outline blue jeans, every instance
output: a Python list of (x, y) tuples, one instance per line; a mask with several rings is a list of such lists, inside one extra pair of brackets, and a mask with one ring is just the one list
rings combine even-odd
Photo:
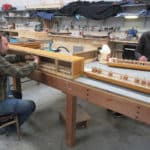
[(0, 101), (0, 115), (3, 115), (13, 113), (17, 114), (19, 119), (19, 125), (22, 125), (29, 117), (35, 110), (35, 106), (36, 107), (34, 102), (30, 100), (26, 100), (11, 98), (12, 99), (8, 99)]

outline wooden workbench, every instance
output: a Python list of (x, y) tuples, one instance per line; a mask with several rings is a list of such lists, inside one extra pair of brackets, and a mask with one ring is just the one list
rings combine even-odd
[[(76, 111), (77, 97), (79, 97), (86, 101), (90, 102), (99, 106), (101, 106), (107, 108), (125, 115), (131, 118), (147, 124), (150, 124), (150, 105), (149, 94), (145, 94), (117, 86), (113, 87), (113, 85), (92, 79), (84, 77), (80, 77), (76, 79), (66, 79), (50, 73), (44, 71), (40, 71), (36, 70), (30, 76), (31, 79), (41, 82), (45, 84), (53, 87), (62, 91), (67, 94), (66, 113), (66, 141), (68, 146), (72, 147), (76, 142), (76, 130), (75, 126), (76, 120)], [(144, 73), (141, 71), (133, 70), (132, 72), (134, 76), (135, 75), (137, 74), (141, 76), (143, 74), (144, 76), (142, 77), (146, 78), (150, 76), (150, 72)], [(13, 84), (15, 85), (17, 90), (21, 90), (21, 86), (16, 86), (19, 84)], [(124, 69), (125, 73), (129, 73), (131, 70)], [(116, 68), (113, 69), (120, 71), (118, 72), (123, 72), (123, 68), (121, 71)], [(91, 64), (91, 66), (95, 66), (95, 64)], [(19, 82), (18, 78), (15, 82)], [(103, 65), (102, 68), (107, 66)], [(87, 66), (88, 70), (89, 66)]]
[(117, 86), (114, 86), (111, 84), (106, 83), (92, 79), (84, 77), (80, 77), (74, 80), (66, 79), (44, 72), (39, 71), (35, 71), (30, 77), (32, 79), (53, 87), (62, 91), (67, 94), (66, 113), (66, 141), (68, 146), (72, 147), (76, 142), (76, 130), (75, 126), (76, 116), (77, 97), (79, 97), (86, 101), (90, 102), (99, 106), (101, 106), (107, 108), (125, 115), (131, 118), (147, 124), (150, 124), (150, 104), (149, 95), (138, 92), (133, 91), (128, 89)]

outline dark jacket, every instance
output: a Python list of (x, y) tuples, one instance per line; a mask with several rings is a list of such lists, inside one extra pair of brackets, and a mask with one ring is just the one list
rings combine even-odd
[(150, 60), (150, 31), (143, 33), (140, 39), (136, 49), (135, 51), (135, 55), (136, 59), (138, 59), (142, 56), (146, 56), (148, 59), (149, 62)]
[(122, 11), (120, 4), (115, 4), (112, 2), (102, 2), (104, 1), (96, 2), (82, 2), (78, 1), (80, 2), (74, 2), (70, 3), (62, 8), (60, 9), (60, 13), (64, 15), (74, 16), (74, 15), (78, 14), (87, 18), (95, 19), (96, 20), (105, 19), (109, 17), (115, 16), (118, 13)]

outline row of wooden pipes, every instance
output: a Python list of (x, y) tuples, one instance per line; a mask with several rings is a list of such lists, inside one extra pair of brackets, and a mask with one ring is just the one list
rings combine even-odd
[(111, 57), (110, 62), (115, 63), (121, 63), (134, 64), (139, 65), (150, 66), (150, 62), (139, 61), (135, 60), (124, 59), (112, 58)]
[(100, 75), (104, 75), (105, 77), (117, 79), (117, 80), (121, 80), (133, 83), (134, 84), (138, 84), (142, 86), (145, 86), (150, 87), (150, 81), (145, 79), (140, 79), (142, 78), (128, 76), (126, 73), (125, 75), (123, 74), (115, 73), (111, 71), (107, 71), (100, 68), (93, 67), (92, 70), (92, 72)]

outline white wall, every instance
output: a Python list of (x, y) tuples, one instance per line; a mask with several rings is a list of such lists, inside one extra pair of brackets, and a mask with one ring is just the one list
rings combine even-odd
[[(63, 0), (64, 4), (70, 3), (72, 1), (77, 1), (79, 0)], [(102, 0), (81, 0), (80, 1), (88, 1), (92, 2), (101, 1)], [(115, 1), (113, 2), (122, 1), (120, 0), (103, 0), (102, 1)]]
[[(43, 4), (48, 5), (46, 4), (56, 3), (60, 3), (58, 2), (62, 3), (63, 1), (64, 4), (74, 1), (78, 1), (76, 0), (0, 0), (0, 5), (1, 7), (4, 3), (8, 3), (11, 4), (15, 6), (24, 7), (30, 5), (35, 5), (39, 4), (39, 5)], [(81, 0), (84, 1), (101, 1), (99, 0)], [(106, 1), (121, 1), (119, 0), (103, 0)]]

